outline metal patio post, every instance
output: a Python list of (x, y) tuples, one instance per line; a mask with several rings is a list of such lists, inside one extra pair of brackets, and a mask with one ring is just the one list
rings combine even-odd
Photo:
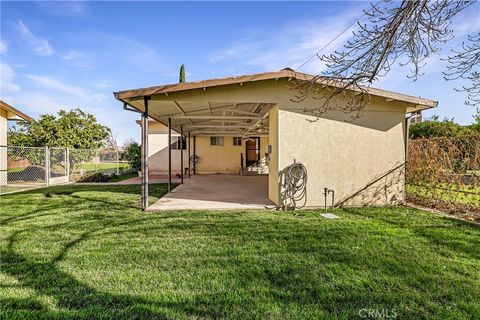
[(168, 191), (170, 194), (171, 190), (171, 118), (168, 118)]
[(195, 176), (196, 172), (196, 137), (194, 134), (193, 139), (193, 154), (194, 158), (193, 167), (193, 173)]
[(191, 155), (191, 143), (190, 130), (188, 133), (188, 144), (187, 142), (188, 150), (188, 169), (189, 179), (191, 176), (191, 159), (190, 161)]
[(141, 135), (141, 156), (142, 182), (141, 189), (142, 209), (144, 212), (148, 207), (148, 174), (149, 176), (148, 167), (148, 102), (150, 99), (150, 97), (146, 96), (144, 98), (144, 112), (142, 112), (141, 123), (142, 123), (141, 130), (142, 128)]
[(183, 149), (184, 145), (183, 147), (183, 127), (182, 125), (180, 132), (180, 142), (181, 156), (180, 163), (181, 169), (180, 167), (181, 173), (181, 184), (185, 183), (184, 182), (184, 168)]

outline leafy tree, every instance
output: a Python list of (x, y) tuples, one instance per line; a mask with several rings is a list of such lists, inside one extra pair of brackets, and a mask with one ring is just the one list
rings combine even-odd
[(480, 133), (476, 128), (475, 125), (471, 125), (463, 126), (459, 124), (454, 122), (453, 119), (445, 119), (441, 121), (438, 120), (438, 116), (433, 116), (432, 119), (417, 123), (411, 125), (409, 129), (409, 135), (411, 139), (422, 138), (447, 137), (452, 137), (468, 135), (476, 134)]
[(141, 148), (139, 144), (133, 141), (128, 143), (124, 146), (124, 151), (121, 156), (121, 159), (124, 160), (128, 161), (132, 167), (138, 170), (140, 169), (141, 163)]
[(185, 81), (185, 67), (183, 63), (180, 68), (179, 79), (179, 83), (184, 83)]
[[(57, 115), (51, 114), (45, 114), (40, 116), (38, 120), (33, 120), (30, 122), (20, 122), (17, 127), (10, 129), (7, 136), (8, 144), (12, 146), (29, 147), (58, 147), (78, 149), (87, 149), (85, 150), (76, 150), (70, 153), (70, 164), (71, 168), (74, 164), (92, 159), (96, 154), (97, 149), (104, 146), (106, 139), (110, 133), (110, 129), (98, 123), (94, 116), (79, 109), (75, 109), (70, 111), (60, 110)], [(45, 161), (44, 151), (37, 149), (24, 149), (22, 157), (30, 160), (33, 165), (43, 165)], [(61, 163), (65, 155), (64, 150), (58, 149), (50, 149), (50, 159), (52, 163)], [(16, 156), (12, 153), (9, 157)]]
[(59, 110), (58, 115), (48, 114), (41, 115), (39, 119), (28, 122), (22, 122), (17, 125), (20, 127), (13, 127), (8, 133), (8, 141), (9, 145), (18, 146), (43, 147), (47, 146), (52, 147), (64, 147), (80, 149), (96, 149), (104, 146), (105, 140), (109, 135), (110, 129), (98, 123), (94, 116), (79, 109), (69, 110), (71, 111)]
[(480, 108), (479, 106), (476, 110), (476, 114), (474, 116), (474, 124), (472, 125), (476, 131), (480, 133)]

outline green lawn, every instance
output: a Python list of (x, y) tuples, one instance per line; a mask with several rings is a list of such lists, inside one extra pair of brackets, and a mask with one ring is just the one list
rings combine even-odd
[[(103, 162), (98, 164), (94, 163), (84, 163), (76, 164), (73, 169), (72, 172), (80, 172), (82, 169), (88, 172), (101, 171), (105, 170), (116, 169), (117, 167), (117, 163), (113, 162)], [(130, 164), (128, 163), (120, 162), (119, 161), (118, 166), (120, 170), (125, 170), (130, 168)]]
[[(32, 188), (38, 187), (38, 185), (17, 185), (19, 186), (0, 185), (0, 194), (7, 193), (15, 192), (25, 190)], [(0, 203), (2, 203), (1, 200), (2, 200), (0, 197)]]
[[(425, 212), (404, 207), (351, 209), (337, 212), (341, 219), (329, 220), (319, 217), (319, 211), (284, 212), (270, 211), (215, 211), (141, 212), (138, 208), (140, 186), (110, 186), (73, 185), (34, 190), (0, 197), (0, 319), (198, 319), (213, 318), (236, 319), (278, 319), (359, 318), (360, 309), (387, 310), (396, 314), (398, 319), (480, 319), (480, 227)], [(158, 196), (165, 192), (165, 185), (150, 186), (150, 192)]]
[(452, 213), (466, 220), (480, 222), (480, 187), (473, 185), (462, 185), (442, 183), (444, 184), (439, 183), (431, 186), (423, 186), (408, 184), (406, 185), (407, 199), (411, 202), (427, 207), (435, 208)]

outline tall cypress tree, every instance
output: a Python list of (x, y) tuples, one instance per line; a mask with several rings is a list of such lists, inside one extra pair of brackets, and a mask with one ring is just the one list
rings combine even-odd
[(179, 81), (179, 83), (184, 83), (185, 81), (185, 67), (183, 63), (180, 68)]

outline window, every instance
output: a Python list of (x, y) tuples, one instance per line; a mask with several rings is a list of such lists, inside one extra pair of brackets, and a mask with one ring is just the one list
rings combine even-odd
[(214, 136), (215, 137), (211, 137), (211, 145), (214, 146), (223, 146), (224, 144), (224, 137)]
[(240, 146), (242, 145), (242, 141), (241, 137), (233, 137), (233, 146)]
[[(172, 149), (176, 150), (180, 150), (181, 148), (180, 136), (175, 136), (173, 137), (172, 138)], [(183, 142), (182, 149), (185, 150), (187, 149), (186, 146), (187, 148), (186, 144), (187, 142), (185, 137), (183, 137), (182, 142)]]

